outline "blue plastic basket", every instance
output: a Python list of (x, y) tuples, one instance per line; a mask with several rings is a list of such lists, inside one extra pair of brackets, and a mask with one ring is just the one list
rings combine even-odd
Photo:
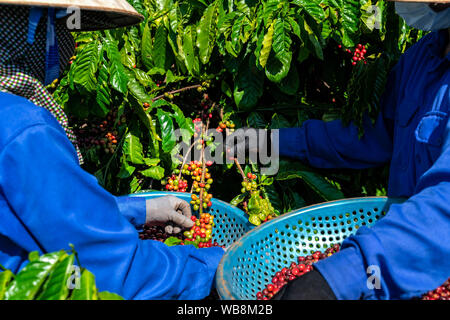
[[(214, 221), (215, 225), (212, 236), (213, 242), (218, 242), (219, 245), (224, 246), (229, 246), (254, 227), (251, 223), (249, 223), (247, 215), (240, 209), (218, 199), (211, 199), (212, 205), (207, 212), (214, 215), (215, 217)], [(191, 202), (191, 193), (169, 192), (149, 192), (142, 192), (129, 195), (136, 197), (144, 197), (148, 199), (153, 198), (170, 195), (175, 196), (188, 202)]]
[(369, 197), (334, 201), (307, 207), (283, 215), (252, 230), (232, 245), (222, 259), (216, 274), (216, 285), (220, 298), (226, 300), (255, 300), (256, 293), (264, 288), (265, 284), (269, 283), (276, 272), (287, 266), (299, 256), (311, 254), (315, 251), (323, 251), (328, 247), (334, 244), (340, 243), (347, 237), (355, 233), (360, 226), (370, 226), (385, 214), (392, 203), (401, 203), (403, 199), (389, 199), (385, 197)]

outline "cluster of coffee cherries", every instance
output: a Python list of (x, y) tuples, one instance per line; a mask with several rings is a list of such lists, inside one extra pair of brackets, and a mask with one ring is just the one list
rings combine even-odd
[(183, 192), (187, 192), (186, 191), (188, 187), (188, 183), (187, 180), (186, 180), (181, 177), (179, 178), (177, 174), (179, 174), (180, 170), (178, 169), (174, 171), (174, 173), (166, 180), (162, 180), (161, 183), (167, 191)]
[[(92, 121), (85, 119), (79, 123), (75, 118), (70, 118), (70, 123), (72, 124), (75, 135), (77, 136), (78, 142), (82, 150), (88, 150), (95, 147), (98, 151), (102, 150), (107, 154), (115, 152), (118, 144), (118, 131), (116, 130), (114, 120), (117, 116), (117, 112), (115, 111), (109, 114), (104, 120)], [(119, 125), (127, 120), (123, 115), (117, 124)]]
[(340, 244), (336, 244), (331, 247), (327, 248), (325, 252), (317, 251), (310, 255), (304, 256), (300, 256), (297, 258), (297, 262), (292, 262), (289, 267), (286, 267), (276, 273), (273, 277), (271, 283), (267, 284), (264, 289), (256, 294), (256, 300), (269, 300), (284, 286), (289, 282), (292, 281), (313, 270), (313, 264), (332, 255), (340, 250)]
[[(201, 206), (204, 209), (210, 208), (212, 204), (211, 200), (213, 196), (208, 191), (211, 187), (213, 180), (208, 168), (207, 167), (211, 166), (212, 162), (205, 163), (205, 168), (203, 174), (203, 163), (199, 161), (192, 161), (183, 167), (184, 173), (192, 178), (192, 191), (194, 192), (191, 197), (191, 205), (193, 206), (193, 210), (196, 211), (200, 209)], [(199, 193), (203, 194), (202, 195), (202, 199), (200, 199)]]
[(190, 202), (192, 206), (194, 211), (198, 211), (202, 205), (203, 209), (207, 209), (211, 207), (212, 205), (212, 194), (208, 193), (205, 191), (204, 191), (202, 196), (202, 200), (197, 194), (192, 194), (191, 198), (191, 202)]
[[(195, 120), (198, 122), (206, 121), (208, 118), (211, 119), (213, 118), (213, 111), (215, 110), (212, 110), (213, 101), (212, 101), (207, 93), (204, 93), (201, 101), (200, 102), (200, 109), (197, 117)], [(202, 86), (203, 87), (199, 87), (200, 91), (198, 92), (204, 92), (206, 87)]]
[(197, 91), (200, 93), (204, 92), (208, 90), (208, 87), (209, 89), (211, 85), (211, 81), (209, 80), (205, 80), (207, 81), (202, 82), (201, 86), (197, 87)]
[(421, 299), (424, 300), (450, 300), (450, 277), (445, 283), (436, 289), (428, 292), (429, 293), (424, 294)]
[(201, 119), (202, 118), (197, 118), (193, 120), (195, 131), (194, 136), (197, 150), (200, 150), (205, 147), (210, 146), (213, 141), (213, 140), (212, 136), (208, 136), (207, 132), (203, 133), (202, 130), (203, 123)]
[(249, 180), (245, 180), (242, 182), (242, 186), (241, 193), (249, 192), (258, 190), (258, 186), (256, 180), (257, 176), (254, 174), (250, 172), (248, 173), (247, 174), (247, 179)]
[[(365, 56), (367, 52), (366, 46), (358, 43), (353, 52), (351, 49), (346, 49), (345, 51), (350, 54), (352, 55), (351, 62), (353, 66), (356, 66), (359, 61), (363, 61), (365, 65), (367, 62)], [(342, 45), (337, 46), (341, 49), (342, 47)]]
[(204, 213), (203, 218), (198, 219), (194, 216), (190, 217), (195, 224), (190, 231), (186, 231), (182, 234), (183, 233), (173, 234), (167, 234), (162, 226), (152, 226), (146, 223), (143, 227), (143, 230), (139, 234), (139, 239), (144, 240), (151, 240), (158, 241), (163, 243), (169, 238), (173, 237), (181, 240), (179, 245), (183, 245), (190, 244), (189, 242), (194, 242), (199, 248), (216, 247), (222, 247), (217, 242), (213, 242), (212, 237), (212, 229), (214, 225), (213, 219), (215, 218)]
[(185, 241), (193, 242), (197, 244), (199, 248), (207, 247), (218, 246), (217, 242), (212, 243), (212, 234), (214, 226), (215, 226), (214, 221), (214, 216), (207, 213), (202, 213), (199, 218), (192, 216), (191, 219), (194, 223), (194, 225), (189, 231), (185, 231), (183, 234), (185, 238)]
[(157, 82), (156, 80), (156, 85), (157, 87), (161, 87), (165, 85), (165, 80), (158, 80)]
[(222, 133), (224, 130), (229, 129), (229, 132), (232, 133), (235, 131), (235, 125), (232, 121), (226, 120), (228, 121), (223, 121), (219, 123), (218, 127), (216, 129), (217, 132)]

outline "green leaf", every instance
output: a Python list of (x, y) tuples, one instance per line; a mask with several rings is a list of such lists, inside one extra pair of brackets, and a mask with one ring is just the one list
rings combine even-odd
[(121, 57), (121, 61), (123, 65), (131, 69), (133, 69), (136, 65), (136, 58), (135, 51), (136, 49), (132, 47), (131, 43), (129, 42), (127, 38), (123, 47), (120, 52)]
[(216, 31), (217, 6), (217, 2), (213, 2), (205, 11), (199, 23), (197, 31), (197, 45), (199, 52), (200, 61), (204, 64), (208, 63), (215, 45)]
[(128, 84), (128, 87), (130, 92), (142, 106), (145, 102), (150, 104), (152, 102), (152, 98), (147, 92), (143, 85), (136, 79), (131, 79)]
[(65, 300), (69, 293), (67, 283), (72, 273), (72, 269), (75, 256), (73, 253), (72, 255), (68, 256), (58, 263), (54, 269), (50, 274), (48, 280), (46, 281), (40, 294), (37, 298), (37, 300)]
[(295, 210), (303, 207), (307, 205), (306, 201), (296, 192), (294, 191), (290, 188), (286, 188), (283, 194), (284, 200), (286, 204), (286, 210), (289, 211)]
[(318, 58), (322, 60), (323, 60), (323, 52), (322, 47), (317, 36), (305, 20), (303, 20), (303, 27), (307, 34), (309, 40), (312, 45), (312, 49), (315, 53)]
[[(236, 76), (235, 83), (234, 93), (233, 93), (235, 102), (238, 108), (244, 110), (249, 110), (253, 108), (257, 103), (263, 94), (263, 90), (264, 78), (263, 74), (256, 68), (255, 64), (247, 60), (243, 63)], [(251, 58), (250, 61), (254, 61), (254, 55), (252, 60)]]
[(150, 168), (139, 172), (146, 177), (158, 180), (160, 180), (164, 178), (164, 168), (163, 168), (159, 166), (154, 166)]
[(199, 62), (198, 58), (195, 54), (194, 49), (194, 41), (195, 43), (194, 33), (192, 30), (192, 25), (191, 27), (190, 25), (186, 27), (183, 37), (183, 49), (185, 56), (185, 64), (187, 69), (191, 75), (198, 75), (199, 71)]
[(278, 84), (277, 84), (280, 90), (284, 93), (288, 95), (295, 95), (297, 92), (299, 88), (300, 82), (299, 73), (295, 65), (296, 64), (293, 64), (287, 76)]
[(174, 237), (170, 237), (168, 238), (163, 242), (168, 246), (173, 246), (180, 245), (182, 241), (181, 239)]
[(118, 178), (123, 179), (129, 178), (134, 172), (137, 169), (134, 167), (129, 165), (127, 161), (124, 159), (123, 158), (122, 163), (119, 173), (117, 175)]
[(107, 66), (103, 63), (100, 68), (97, 87), (96, 97), (97, 107), (93, 108), (92, 113), (99, 117), (103, 118), (108, 114), (110, 110), (111, 94), (110, 89), (108, 85), (109, 77), (109, 72)]
[(290, 127), (290, 124), (288, 120), (283, 116), (279, 114), (275, 113), (272, 117), (272, 120), (270, 125), (270, 129), (275, 129), (286, 128)]
[(199, 248), (198, 244), (196, 242), (192, 241), (186, 241), (185, 240), (184, 245), (192, 245), (196, 248)]
[(159, 123), (161, 128), (162, 142), (162, 148), (164, 152), (170, 153), (175, 146), (176, 145), (176, 141), (174, 133), (174, 127), (171, 115), (167, 112), (163, 111), (162, 109), (158, 109), (157, 111), (157, 115)]
[(269, 57), (272, 48), (274, 29), (274, 22), (272, 22), (269, 27), (266, 34), (264, 36), (262, 44), (262, 48), (260, 53), (259, 60), (260, 65), (264, 68), (265, 67)]
[(162, 22), (158, 27), (155, 34), (152, 54), (152, 58), (155, 66), (159, 68), (166, 69), (170, 66), (169, 62), (168, 51), (169, 44), (167, 39), (168, 33), (166, 28)]
[(153, 66), (152, 60), (153, 42), (150, 28), (149, 23), (147, 23), (144, 28), (141, 45), (141, 54), (142, 60), (144, 64), (147, 69), (151, 69)]
[(86, 92), (93, 92), (97, 87), (97, 80), (96, 74), (98, 67), (100, 56), (101, 46), (96, 40), (86, 45), (83, 49), (78, 55), (70, 71), (70, 77), (73, 83), (77, 84), (77, 87)]
[(104, 292), (99, 292), (98, 295), (99, 300), (124, 300), (124, 298), (114, 293), (113, 293), (106, 291), (102, 291)]
[(292, 3), (301, 7), (312, 17), (319, 23), (321, 23), (325, 18), (326, 17), (325, 12), (321, 6), (320, 5), (320, 1), (314, 0), (293, 0)]
[(292, 41), (289, 34), (290, 24), (283, 19), (280, 18), (275, 21), (274, 30), (273, 42), (272, 47), (273, 52), (269, 55), (269, 60), (266, 66), (266, 75), (269, 80), (276, 83), (280, 82), (283, 78), (287, 76), (290, 68), (292, 58), (292, 54), (291, 47)]
[(144, 164), (143, 148), (142, 144), (137, 136), (130, 132), (129, 132), (126, 137), (123, 146), (123, 152), (126, 157), (127, 160), (134, 164)]
[(161, 160), (157, 158), (152, 159), (146, 158), (144, 158), (145, 165), (150, 166), (155, 166), (159, 164)]
[(247, 193), (241, 193), (230, 201), (230, 204), (237, 207), (238, 205), (244, 201), (247, 195)]
[(182, 129), (182, 141), (188, 144), (195, 131), (192, 119), (188, 118), (185, 117), (181, 109), (176, 105), (171, 103), (170, 106), (172, 109), (174, 113), (173, 112), (173, 117), (175, 120), (180, 129)]
[(341, 13), (342, 19), (341, 17), (342, 29), (341, 28), (342, 36), (342, 42), (345, 47), (354, 47), (356, 40), (356, 35), (358, 31), (359, 21), (360, 12), (359, 1), (355, 0), (345, 0), (341, 9)]
[(297, 162), (282, 160), (280, 163), (280, 167), (279, 172), (276, 178), (279, 181), (294, 179), (301, 179), (315, 192), (326, 201), (329, 201), (341, 199), (345, 197), (342, 192), (332, 185), (327, 180), (317, 173), (312, 171), (305, 166)]
[(259, 194), (253, 194), (250, 198), (248, 202), (248, 209), (249, 215), (257, 214), (261, 212), (260, 199), (260, 198)]
[[(135, 69), (134, 70), (135, 76), (136, 78), (142, 86), (147, 87), (148, 87), (151, 89), (155, 88), (156, 86), (151, 77), (146, 73), (142, 70), (137, 68)], [(151, 97), (146, 96), (145, 99), (149, 99)], [(132, 87), (134, 85), (133, 83)], [(146, 102), (148, 101), (143, 101)]]
[(79, 279), (80, 283), (80, 287), (73, 289), (70, 299), (73, 300), (98, 300), (98, 296), (97, 289), (95, 283), (95, 277), (92, 273), (87, 270), (83, 270)]
[(108, 57), (110, 61), (109, 67), (110, 81), (111, 86), (120, 93), (125, 94), (127, 91), (128, 80), (129, 80), (124, 67), (121, 61), (121, 56), (118, 50), (118, 41), (108, 39), (104, 39), (106, 46), (106, 50)]
[(250, 128), (259, 128), (263, 129), (266, 128), (267, 124), (267, 123), (263, 116), (258, 112), (251, 112), (248, 117), (247, 119), (247, 123)]
[(63, 250), (58, 252), (45, 254), (38, 259), (30, 262), (16, 275), (14, 280), (8, 288), (5, 294), (5, 300), (33, 300), (39, 290), (49, 274), (55, 267), (58, 261), (67, 255)]
[(6, 291), (8, 287), (14, 276), (14, 274), (9, 270), (7, 270), (0, 273), (0, 300), (3, 300), (5, 296)]

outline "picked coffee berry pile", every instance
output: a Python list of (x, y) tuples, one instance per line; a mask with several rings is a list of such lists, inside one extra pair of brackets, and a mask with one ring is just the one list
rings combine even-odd
[(431, 291), (430, 291), (422, 296), (422, 300), (450, 300), (450, 277), (445, 283), (436, 289)]
[(181, 241), (183, 240), (181, 234), (174, 235), (170, 235), (166, 233), (163, 227), (159, 226), (151, 226), (147, 224), (145, 224), (143, 228), (143, 231), (139, 234), (139, 238), (142, 240), (154, 240), (162, 242), (165, 242), (168, 238), (173, 237), (178, 239)]
[(292, 262), (289, 268), (286, 267), (276, 273), (272, 278), (272, 282), (266, 285), (264, 289), (256, 294), (256, 300), (269, 300), (284, 286), (289, 282), (294, 280), (299, 277), (313, 270), (313, 264), (320, 260), (324, 259), (339, 251), (340, 249), (340, 244), (336, 244), (331, 247), (326, 249), (324, 253), (317, 251), (311, 255), (304, 256), (300, 256), (297, 258), (297, 262)]
[[(303, 275), (313, 270), (313, 264), (330, 256), (340, 250), (340, 244), (336, 244), (329, 248), (323, 253), (317, 251), (311, 255), (304, 256), (300, 256), (297, 258), (297, 262), (292, 262), (288, 269), (287, 266), (273, 276), (271, 283), (267, 284), (264, 289), (256, 294), (256, 300), (269, 300), (284, 286), (289, 282), (294, 280)], [(450, 277), (445, 283), (436, 289), (428, 292), (421, 297), (422, 300), (450, 300)]]
[(221, 246), (216, 242), (212, 242), (212, 232), (214, 225), (214, 216), (205, 213), (199, 218), (192, 216), (191, 218), (195, 225), (190, 230), (183, 233), (175, 234), (167, 234), (162, 226), (151, 226), (147, 224), (143, 226), (143, 230), (139, 235), (140, 240), (154, 240), (162, 242), (170, 246), (177, 245), (193, 245), (198, 248), (204, 248)]

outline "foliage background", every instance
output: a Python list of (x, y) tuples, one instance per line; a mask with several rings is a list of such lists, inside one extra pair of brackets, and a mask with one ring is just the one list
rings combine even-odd
[[(128, 0), (146, 18), (141, 24), (130, 28), (75, 34), (78, 45), (75, 61), (62, 79), (54, 94), (71, 118), (73, 126), (80, 127), (86, 124), (94, 127), (104, 119), (113, 116), (111, 130), (117, 131), (117, 147), (112, 154), (99, 146), (88, 144), (82, 145), (86, 170), (95, 174), (101, 185), (114, 194), (128, 194), (144, 189), (161, 189), (160, 180), (169, 175), (180, 163), (172, 163), (171, 153), (176, 151), (172, 133), (175, 128), (188, 129), (187, 141), (194, 132), (193, 119), (205, 113), (201, 103), (205, 93), (214, 104), (207, 112), (212, 112), (211, 126), (217, 126), (222, 113), (239, 127), (276, 128), (301, 126), (306, 119), (341, 120), (360, 124), (365, 113), (373, 119), (377, 116), (379, 99), (383, 92), (389, 70), (405, 50), (422, 36), (421, 32), (410, 28), (395, 13), (393, 3), (385, 1), (327, 0), (194, 0), (184, 1), (162, 0)], [(313, 203), (347, 197), (386, 194), (388, 167), (361, 171), (351, 170), (316, 170), (298, 162), (283, 159), (279, 173), (263, 189), (275, 208), (282, 213)], [(217, 166), (213, 168), (215, 181), (212, 190), (215, 197), (229, 201), (239, 193), (241, 178), (235, 166)], [(353, 49), (359, 42), (367, 47), (367, 64), (351, 65), (351, 56), (344, 49)], [(377, 6), (378, 14), (374, 16), (370, 11), (372, 4)], [(374, 17), (379, 17), (379, 28), (374, 28)]]

